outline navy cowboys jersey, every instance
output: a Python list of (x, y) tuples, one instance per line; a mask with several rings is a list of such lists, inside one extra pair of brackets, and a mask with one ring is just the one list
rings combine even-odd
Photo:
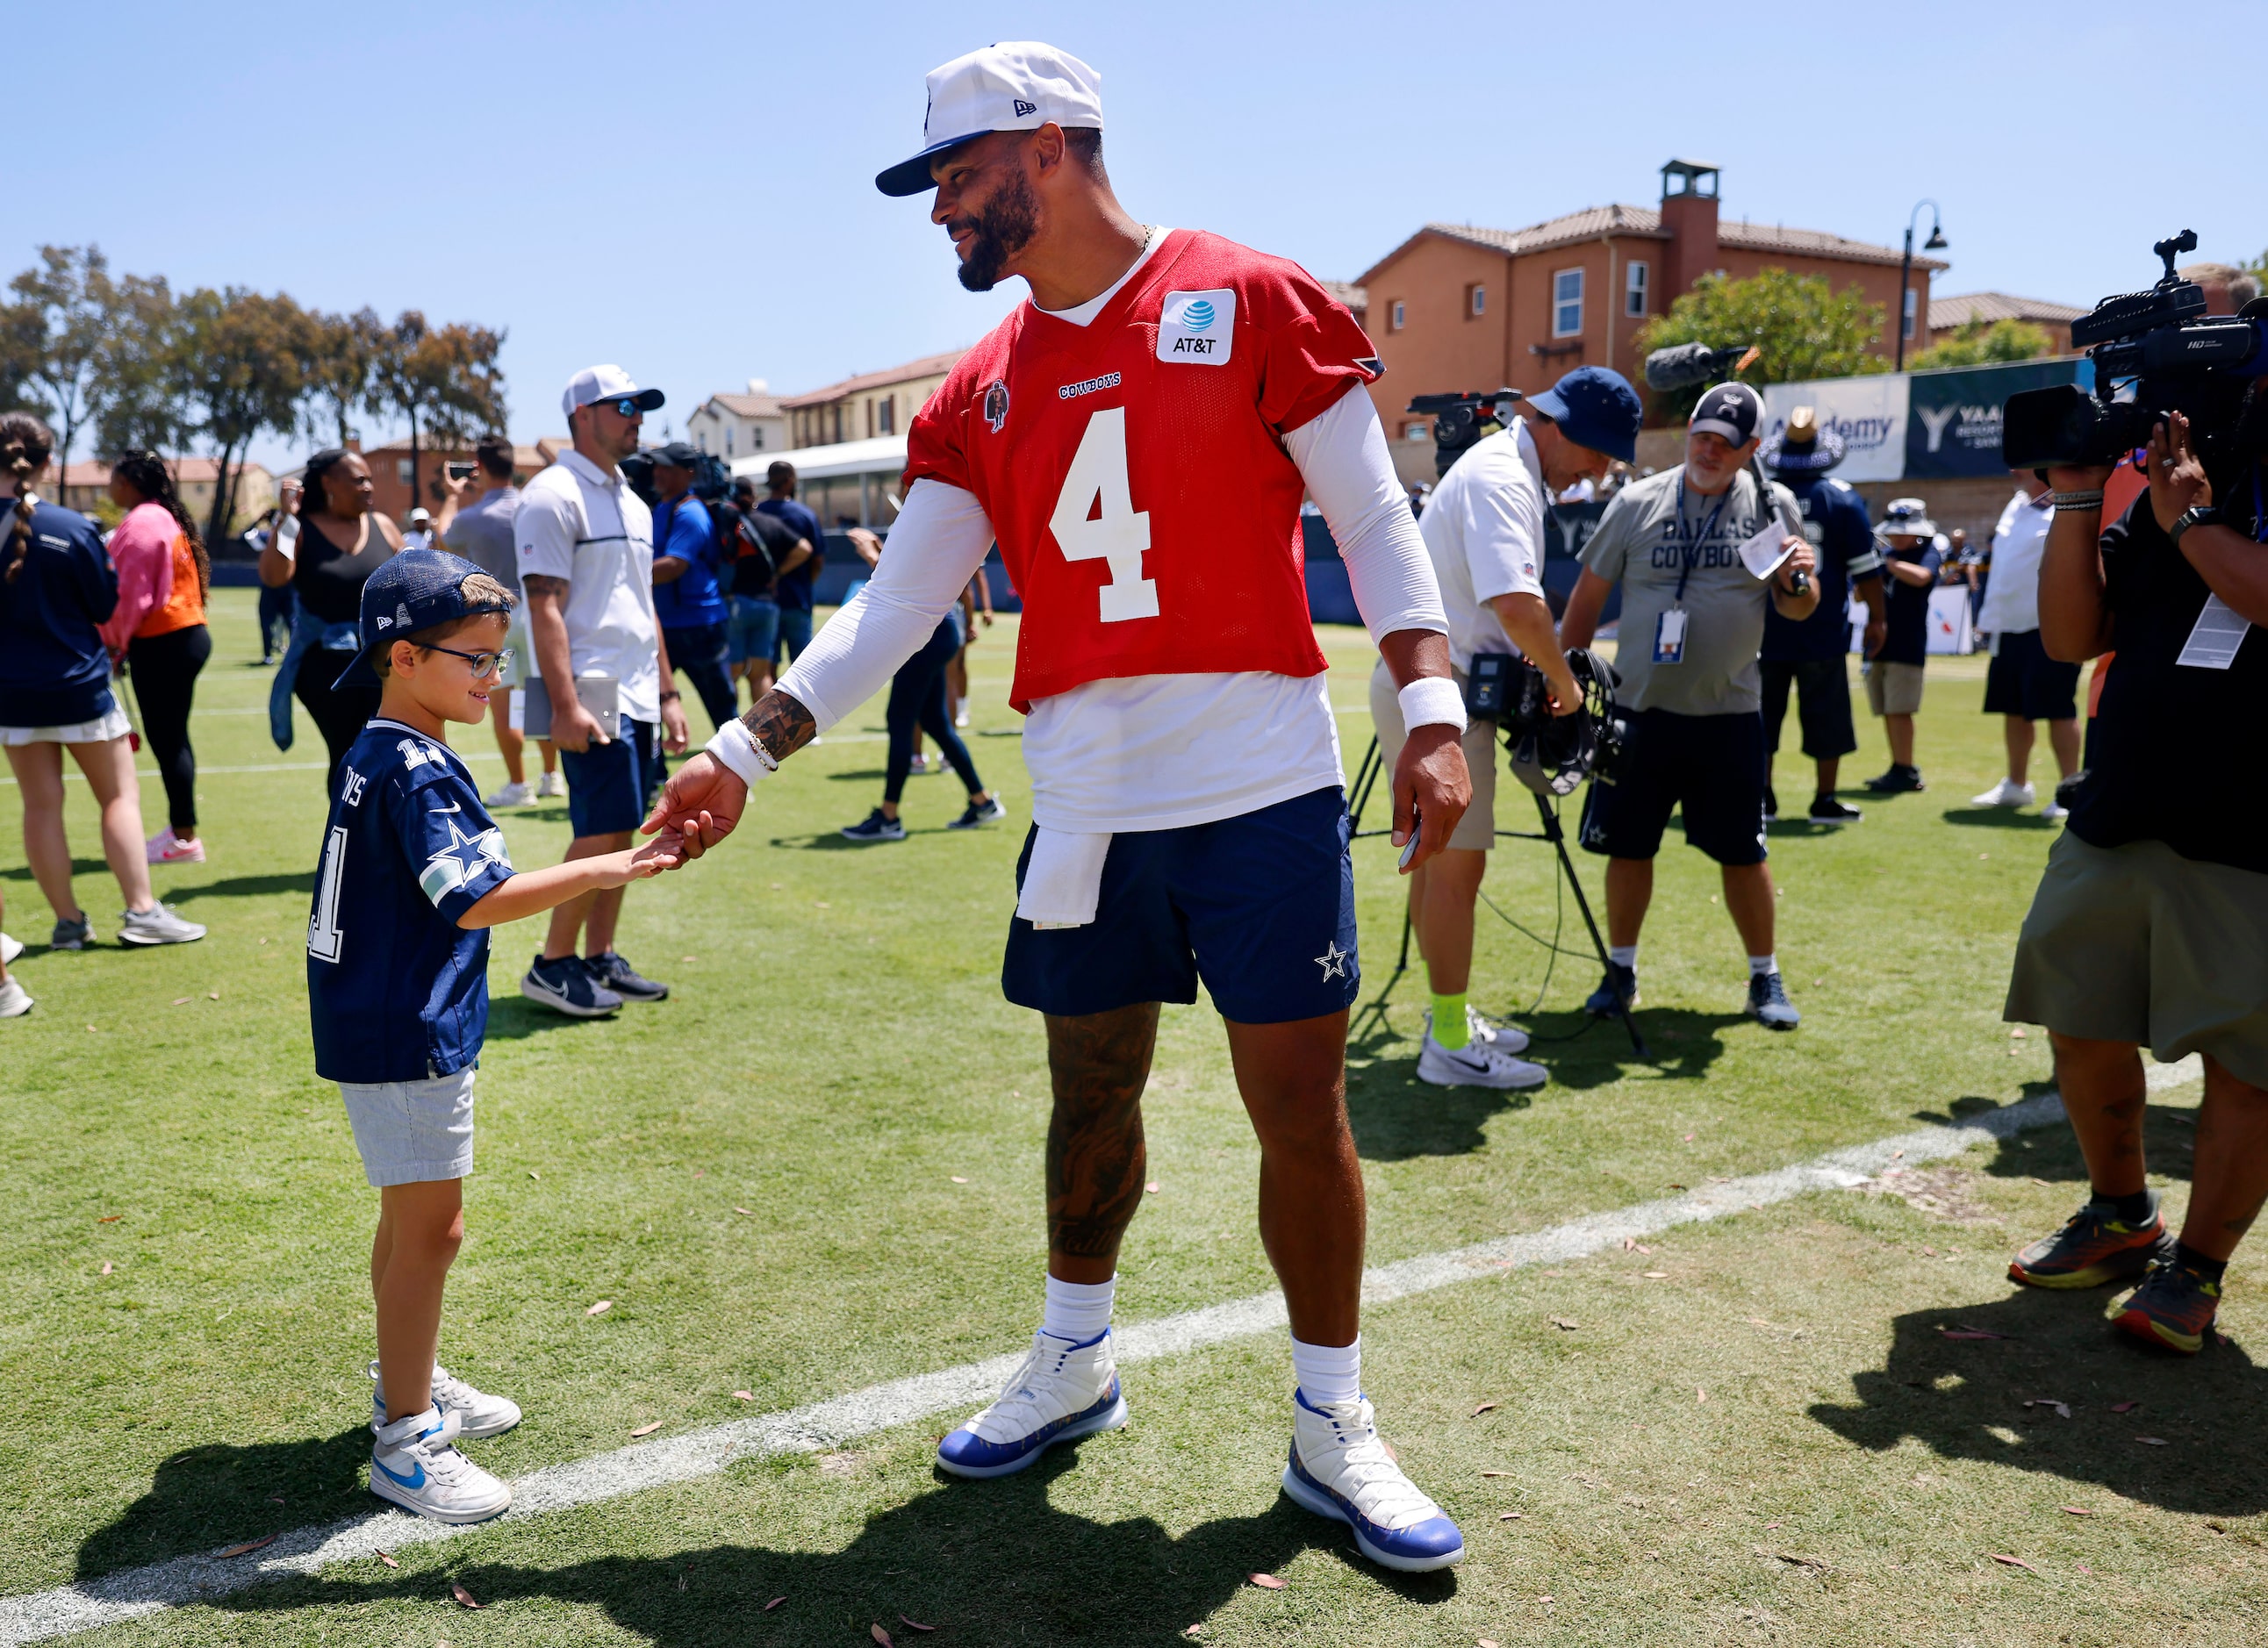
[(453, 1073), (476, 1063), (486, 1026), (489, 932), (459, 928), (459, 917), (512, 873), (503, 837), (484, 809), (469, 769), (449, 747), (398, 722), (378, 717), (367, 724), (345, 757), (322, 848), (307, 938), (309, 995), (318, 1074), (329, 1080), (358, 1084), (415, 1080)]
[(1881, 559), (1864, 498), (1847, 483), (1831, 476), (1778, 475), (1774, 477), (1795, 496), (1803, 517), (1804, 534), (1818, 556), (1815, 578), (1822, 591), (1819, 607), (1808, 620), (1789, 620), (1768, 605), (1761, 658), (1769, 662), (1792, 662), (1838, 658), (1850, 651), (1848, 610), (1851, 585), (1858, 579), (1880, 575)]

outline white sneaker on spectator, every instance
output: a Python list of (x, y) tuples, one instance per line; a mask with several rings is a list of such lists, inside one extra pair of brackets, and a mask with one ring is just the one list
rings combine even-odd
[(526, 783), (522, 780), (505, 783), (493, 793), (484, 798), (482, 805), (490, 809), (526, 805), (532, 798), (533, 793)]
[(0, 965), (12, 963), (23, 953), (24, 945), (22, 942), (4, 932), (0, 932)]
[(2002, 807), (2019, 808), (2033, 806), (2036, 798), (2034, 788), (2029, 783), (2021, 784), (2004, 777), (1995, 788), (1971, 798), (1971, 805), (1979, 807)]
[(1546, 1068), (1472, 1041), (1463, 1049), (1447, 1049), (1435, 1038), (1429, 1023), (1423, 1041), (1416, 1071), (1420, 1080), (1444, 1086), (1476, 1086), (1517, 1090), (1542, 1085), (1550, 1078)]
[(19, 981), (12, 976), (0, 982), (0, 1019), (20, 1016), (27, 1012), (34, 1004), (33, 1000), (24, 989)]
[(387, 1425), (376, 1433), (369, 1487), (372, 1494), (420, 1515), (447, 1523), (475, 1523), (499, 1514), (512, 1504), (510, 1486), (462, 1455), (454, 1446), (462, 1428), (460, 1414), (431, 1409)]
[[(445, 1414), (453, 1412), (460, 1416), (460, 1436), (468, 1440), (498, 1435), (517, 1426), (524, 1417), (519, 1406), (508, 1399), (481, 1392), (436, 1363), (431, 1373), (431, 1405)], [(372, 1429), (377, 1432), (386, 1424), (379, 1361), (372, 1359), (364, 1370), (373, 1384)]]
[(2051, 802), (2047, 806), (2042, 808), (2039, 816), (2044, 822), (2060, 822), (2069, 816), (2069, 809), (2058, 803)]
[(148, 910), (123, 912), (118, 938), (122, 944), (139, 945), (161, 945), (201, 940), (207, 935), (205, 926), (187, 920), (162, 903), (154, 902)]
[(539, 778), (535, 792), (537, 798), (552, 798), (564, 796), (564, 788), (561, 775), (556, 769), (543, 772)]
[(181, 842), (169, 826), (146, 842), (146, 863), (152, 864), (206, 862), (206, 851), (201, 837)]

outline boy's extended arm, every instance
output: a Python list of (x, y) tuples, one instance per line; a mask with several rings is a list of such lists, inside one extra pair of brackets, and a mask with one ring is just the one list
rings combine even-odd
[(504, 924), (552, 909), (587, 892), (609, 889), (656, 875), (681, 864), (681, 840), (674, 831), (665, 831), (640, 847), (515, 873), (470, 906), (456, 923), (463, 930), (476, 930)]

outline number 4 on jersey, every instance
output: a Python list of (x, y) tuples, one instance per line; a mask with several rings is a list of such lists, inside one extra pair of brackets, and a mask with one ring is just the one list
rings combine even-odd
[(1111, 579), (1099, 590), (1101, 622), (1109, 622), (1159, 616), (1160, 606), (1155, 581), (1142, 577), (1142, 557), (1150, 546), (1150, 515), (1132, 508), (1128, 472), (1124, 408), (1097, 409), (1090, 418), (1068, 470), (1049, 525), (1067, 561), (1105, 560)]

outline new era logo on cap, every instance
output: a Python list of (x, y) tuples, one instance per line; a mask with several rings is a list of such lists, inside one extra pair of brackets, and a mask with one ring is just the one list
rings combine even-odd
[(877, 175), (877, 188), (887, 195), (910, 195), (932, 188), (930, 164), (933, 158), (972, 138), (996, 131), (1035, 129), (1049, 122), (1068, 129), (1102, 129), (1099, 74), (1084, 62), (1052, 46), (1033, 41), (1001, 42), (966, 55), (930, 71), (923, 147), (917, 154)]

